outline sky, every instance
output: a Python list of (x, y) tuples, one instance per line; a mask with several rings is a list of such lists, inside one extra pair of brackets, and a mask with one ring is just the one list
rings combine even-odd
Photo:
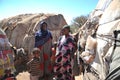
[(87, 15), (93, 10), (94, 10), (98, 2), (98, 0), (0, 0), (0, 20), (4, 19), (5, 18), (12, 17), (10, 16), (15, 16), (20, 14), (33, 13), (45, 13), (45, 14), (49, 13), (58, 14), (62, 14), (69, 25), (70, 23), (71, 25), (72, 20), (77, 17), (83, 15)]

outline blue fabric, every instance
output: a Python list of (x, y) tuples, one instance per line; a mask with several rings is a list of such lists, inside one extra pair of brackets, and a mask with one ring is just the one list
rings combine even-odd
[(52, 40), (52, 36), (50, 31), (49, 30), (43, 31), (44, 30), (40, 30), (36, 32), (35, 35), (35, 47), (38, 47), (43, 45), (51, 38)]

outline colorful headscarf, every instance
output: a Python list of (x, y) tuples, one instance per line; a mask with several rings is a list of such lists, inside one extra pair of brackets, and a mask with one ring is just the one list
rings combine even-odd
[(50, 31), (47, 29), (48, 30), (43, 30), (43, 24), (46, 24), (47, 27), (47, 23), (45, 22), (41, 22), (40, 25), (40, 30), (35, 33), (35, 47), (38, 47), (43, 45), (51, 38), (52, 40), (52, 35)]
[(64, 29), (68, 29), (69, 31), (70, 32), (71, 32), (70, 27), (69, 25), (64, 25), (62, 29), (63, 30)]

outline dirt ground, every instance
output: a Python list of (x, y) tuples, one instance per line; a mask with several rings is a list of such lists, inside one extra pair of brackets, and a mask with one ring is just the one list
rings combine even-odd
[[(20, 74), (16, 77), (17, 79), (18, 80), (30, 80), (29, 75), (31, 75), (27, 72), (22, 72), (24, 73), (18, 73)], [(75, 80), (82, 80), (82, 76), (81, 75), (79, 76), (75, 76)]]
[(82, 75), (78, 75), (80, 76), (75, 76), (75, 80), (83, 80), (82, 77)]

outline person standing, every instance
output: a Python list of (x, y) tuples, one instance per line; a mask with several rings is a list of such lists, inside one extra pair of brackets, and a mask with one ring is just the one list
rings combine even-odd
[(61, 37), (59, 38), (56, 52), (56, 58), (55, 62), (54, 71), (55, 75), (54, 76), (55, 80), (74, 80), (73, 69), (73, 63), (75, 48), (75, 43), (73, 38), (70, 34), (70, 26), (66, 25), (65, 25), (62, 30), (63, 30), (64, 34), (63, 32), (63, 36), (59, 36)]
[(28, 71), (30, 74), (30, 80), (39, 80), (39, 77), (41, 77), (40, 62), (40, 49), (38, 48), (34, 48), (32, 52), (33, 58), (27, 63), (27, 67)]
[(51, 74), (52, 70), (51, 58), (52, 54), (52, 35), (50, 31), (49, 31), (47, 27), (48, 27), (47, 23), (43, 21), (40, 23), (40, 30), (38, 30), (35, 34), (35, 47), (39, 48), (41, 50), (40, 55), (41, 59), (40, 68), (42, 72), (41, 75), (43, 75), (43, 79), (47, 80), (51, 80), (52, 76)]

